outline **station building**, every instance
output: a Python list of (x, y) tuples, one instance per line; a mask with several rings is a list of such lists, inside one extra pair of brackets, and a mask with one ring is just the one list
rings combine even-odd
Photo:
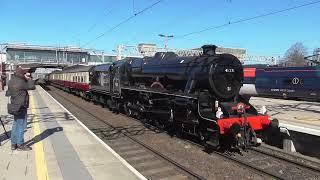
[(62, 63), (68, 64), (85, 63), (89, 61), (89, 54), (85, 49), (73, 47), (64, 47), (42, 46), (32, 45), (20, 44), (9, 44), (4, 47), (7, 57), (7, 62), (16, 64), (37, 63), (42, 63), (57, 64)]
[(40, 63), (41, 64), (63, 64), (67, 65), (78, 64), (82, 64), (109, 63), (115, 60), (116, 55), (104, 54), (103, 51), (88, 49), (77, 47), (70, 46), (62, 47), (48, 46), (44, 46), (21, 44), (7, 44), (3, 47), (6, 54), (7, 63), (20, 64)]
[(64, 67), (76, 64), (93, 65), (105, 63), (111, 63), (116, 60), (116, 55), (106, 54), (102, 51), (86, 49), (75, 47), (69, 46), (65, 47), (45, 46), (34, 45), (20, 44), (2, 44), (3, 48), (1, 48), (2, 52), (0, 58), (4, 64), (6, 72), (6, 76), (10, 78), (10, 74), (15, 70), (16, 65), (20, 65), (26, 68), (34, 67), (38, 67), (36, 70), (34, 75), (38, 77), (42, 77), (47, 74), (55, 70), (60, 69)]

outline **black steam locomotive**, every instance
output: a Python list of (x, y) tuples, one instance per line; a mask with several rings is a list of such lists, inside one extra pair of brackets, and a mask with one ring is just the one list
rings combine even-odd
[(50, 74), (50, 80), (52, 84), (65, 89), (66, 84), (74, 84), (69, 91), (79, 94), (85, 94), (86, 98), (102, 104), (117, 112), (123, 112), (129, 116), (134, 117), (146, 122), (156, 124), (159, 128), (163, 128), (167, 129), (169, 133), (181, 134), (186, 133), (198, 136), (203, 142), (213, 147), (218, 147), (223, 144), (227, 144), (237, 147), (245, 147), (259, 144), (262, 132), (271, 127), (271, 122), (268, 116), (263, 114), (259, 114), (256, 109), (238, 94), (243, 82), (243, 68), (239, 60), (234, 56), (230, 54), (215, 54), (216, 46), (206, 44), (203, 48), (203, 54), (199, 56), (181, 57), (172, 52), (157, 52), (154, 57), (136, 58), (128, 58), (121, 60), (109, 65), (99, 65), (88, 69), (88, 85), (89, 89), (84, 92), (78, 92), (83, 90), (84, 82), (79, 82), (79, 88), (77, 88), (77, 79), (83, 79), (69, 76), (77, 76), (77, 73), (70, 74), (62, 72)]

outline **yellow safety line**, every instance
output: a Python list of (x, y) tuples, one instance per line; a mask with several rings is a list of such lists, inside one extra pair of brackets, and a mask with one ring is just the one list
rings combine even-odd
[[(36, 164), (37, 174), (38, 180), (49, 180), (49, 179), (46, 162), (44, 152), (43, 143), (40, 141), (34, 144), (34, 148)], [(33, 125), (33, 129), (34, 137), (35, 137), (41, 134), (39, 121), (35, 116), (37, 115), (36, 104), (33, 94), (32, 96), (31, 94), (30, 99), (31, 111), (33, 115), (32, 120)]]

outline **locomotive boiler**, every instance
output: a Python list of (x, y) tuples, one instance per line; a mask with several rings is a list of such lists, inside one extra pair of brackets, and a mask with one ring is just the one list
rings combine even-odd
[(237, 95), (242, 84), (243, 78), (243, 71), (241, 63), (235, 56), (228, 54), (215, 55), (216, 46), (206, 45), (202, 47), (204, 52), (202, 56), (178, 57), (174, 52), (161, 53), (157, 53), (154, 57), (142, 59), (138, 59), (138, 58), (130, 60), (127, 67), (128, 71), (130, 84), (142, 84), (148, 87), (160, 89), (167, 91), (168, 90), (179, 91), (188, 94), (194, 94), (203, 91), (208, 91), (219, 99), (230, 99)]

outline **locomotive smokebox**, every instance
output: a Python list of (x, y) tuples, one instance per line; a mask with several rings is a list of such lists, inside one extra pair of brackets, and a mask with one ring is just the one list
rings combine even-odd
[(211, 56), (216, 54), (216, 52), (217, 46), (215, 45), (204, 45), (201, 47), (203, 50), (203, 55), (206, 55)]

